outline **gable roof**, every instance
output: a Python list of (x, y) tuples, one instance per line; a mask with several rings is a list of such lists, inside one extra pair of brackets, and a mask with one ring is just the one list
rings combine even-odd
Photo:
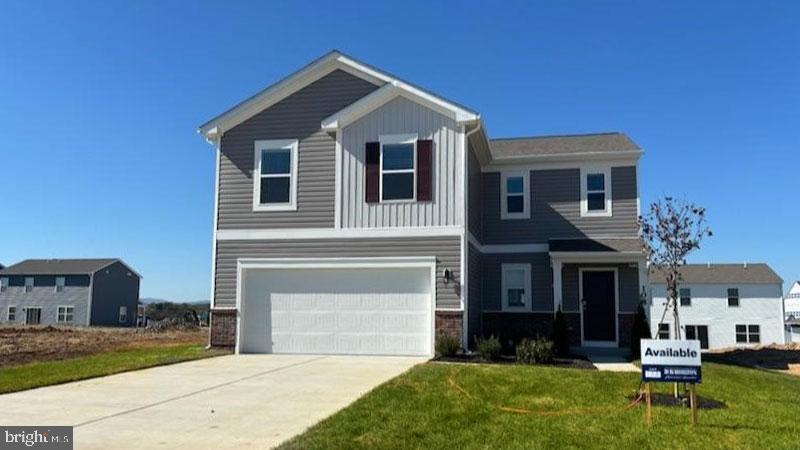
[(123, 264), (133, 273), (141, 278), (142, 277), (120, 259), (116, 258), (99, 258), (97, 259), (28, 259), (1, 270), (0, 275), (90, 275), (114, 263), (119, 262)]
[(404, 93), (416, 99), (433, 102), (458, 115), (477, 118), (477, 113), (463, 106), (404, 81), (386, 72), (368, 65), (338, 51), (333, 50), (233, 107), (200, 126), (197, 131), (209, 140), (217, 139), (226, 131), (252, 117), (267, 108), (335, 70), (342, 70), (379, 86), (392, 85), (393, 89), (386, 89), (383, 95), (390, 90), (397, 94)]
[[(681, 268), (681, 281), (685, 283), (710, 284), (724, 283), (737, 284), (782, 284), (783, 280), (765, 263), (748, 263), (746, 264), (687, 264)], [(664, 272), (651, 270), (649, 279), (651, 283), (664, 283), (666, 277)]]
[(492, 155), (494, 159), (529, 157), (537, 157), (542, 158), (552, 156), (577, 155), (633, 155), (642, 153), (642, 149), (623, 133), (617, 132), (565, 135), (541, 136), (491, 139), (489, 142)]

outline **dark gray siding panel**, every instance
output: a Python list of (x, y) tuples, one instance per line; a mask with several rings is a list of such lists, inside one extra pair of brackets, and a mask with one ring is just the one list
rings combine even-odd
[[(135, 322), (139, 297), (139, 285), (140, 279), (124, 265), (117, 262), (95, 273), (93, 277), (91, 313), (91, 325), (116, 326), (134, 326)], [(127, 307), (127, 322), (119, 323), (119, 309), (122, 305)]]
[[(335, 139), (321, 129), (321, 121), (376, 89), (375, 85), (338, 69), (224, 133), (221, 148), (219, 191), (218, 228), (225, 229), (315, 227), (333, 227), (335, 203)], [(298, 139), (298, 173), (297, 211), (252, 211), (253, 191), (254, 141), (267, 139)]]
[(468, 171), (468, 229), (480, 242), (482, 239), (482, 223), (483, 217), (482, 207), (484, 198), (482, 194), (483, 188), (481, 167), (472, 144), (470, 140), (469, 144)]
[(469, 244), (468, 249), (467, 269), (468, 271), (468, 315), (467, 334), (468, 340), (467, 344), (471, 349), (475, 344), (474, 340), (476, 335), (482, 335), (482, 269), (481, 263), (482, 257), (478, 250), (473, 246)]
[[(460, 237), (453, 237), (409, 238), (289, 240), (269, 241), (217, 241), (215, 307), (233, 307), (236, 302), (236, 274), (238, 258), (266, 258), (363, 257), (424, 256), (435, 256), (437, 260), (437, 293), (436, 306), (440, 308), (460, 308)], [(452, 269), (456, 282), (445, 285), (442, 278), (443, 268)]]
[(543, 253), (531, 253), (529, 254), (482, 254), (481, 258), (483, 278), (483, 311), (498, 311), (502, 309), (501, 298), (502, 263), (531, 263), (532, 291), (533, 300), (531, 311), (544, 312), (553, 312), (552, 272), (549, 254)]
[[(633, 267), (629, 264), (588, 264), (584, 267), (614, 267), (618, 269), (619, 283), (618, 289), (619, 297), (619, 313), (631, 313), (635, 312), (640, 300), (639, 293), (639, 276), (637, 267)], [(562, 271), (562, 290), (563, 308), (565, 312), (580, 312), (579, 305), (579, 268), (582, 266), (578, 264), (564, 264)]]
[(612, 217), (580, 217), (580, 169), (570, 169), (538, 170), (530, 172), (531, 205), (532, 219), (500, 220), (500, 173), (483, 173), (483, 244), (545, 243), (552, 238), (567, 238), (601, 236), (614, 236), (635, 237), (637, 233), (637, 217), (636, 166), (612, 167)]

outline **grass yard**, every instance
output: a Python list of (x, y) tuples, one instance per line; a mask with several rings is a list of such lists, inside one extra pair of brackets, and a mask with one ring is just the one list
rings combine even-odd
[(179, 344), (175, 345), (164, 345), (113, 351), (68, 359), (30, 363), (0, 368), (0, 394), (101, 376), (127, 371), (227, 354), (224, 350), (206, 350), (204, 345), (196, 344)]
[[(628, 397), (638, 386), (639, 375), (635, 373), (612, 373), (583, 370), (511, 365), (477, 365), (429, 363), (421, 365), (375, 389), (350, 406), (283, 445), (281, 449), (376, 449), (429, 448), (446, 449), (557, 448), (798, 448), (800, 444), (800, 378), (764, 370), (709, 363), (703, 366), (704, 383), (698, 388), (698, 395), (727, 403), (726, 409), (700, 410), (700, 426), (692, 427), (689, 408), (655, 407), (655, 426), (647, 427), (644, 422), (644, 405), (627, 410)], [(671, 385), (657, 385), (657, 392), (669, 393)]]

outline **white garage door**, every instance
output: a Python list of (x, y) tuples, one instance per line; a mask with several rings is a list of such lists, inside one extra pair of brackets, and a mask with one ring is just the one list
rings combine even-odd
[(239, 350), (246, 353), (365, 354), (382, 355), (430, 355), (432, 320), (431, 272), (429, 268), (296, 269), (249, 269), (244, 272), (240, 343)]

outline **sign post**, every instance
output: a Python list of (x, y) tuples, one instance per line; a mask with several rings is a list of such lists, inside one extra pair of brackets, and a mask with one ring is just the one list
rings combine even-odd
[(675, 382), (690, 383), (690, 403), (692, 415), (692, 424), (698, 424), (697, 410), (696, 384), (701, 382), (701, 355), (700, 342), (696, 340), (650, 340), (642, 339), (641, 347), (642, 381), (646, 383), (645, 391), (647, 407), (646, 419), (648, 424), (652, 424), (652, 402), (651, 398), (652, 382)]

